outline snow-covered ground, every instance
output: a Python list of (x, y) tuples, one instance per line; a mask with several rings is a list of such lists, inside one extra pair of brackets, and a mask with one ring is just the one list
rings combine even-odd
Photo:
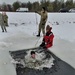
[[(7, 31), (9, 32), (5, 33), (7, 32), (2, 33), (0, 28), (0, 63), (1, 61), (0, 66), (0, 71), (1, 75), (7, 75), (4, 72), (9, 70), (10, 69), (10, 73), (6, 73), (9, 75), (12, 71), (12, 69), (14, 70), (14, 74), (12, 73), (13, 74), (11, 75), (16, 75), (15, 68), (14, 68), (12, 63), (11, 62), (12, 59), (11, 58), (8, 51), (12, 51), (24, 49), (31, 48), (39, 46), (40, 42), (41, 44), (42, 38), (42, 37), (36, 37), (35, 35), (37, 34), (39, 21), (40, 20), (40, 16), (38, 14), (34, 13), (19, 13), (19, 12), (17, 13), (7, 12), (7, 14), (9, 18), (8, 21), (9, 19), (9, 27), (7, 27)], [(64, 61), (65, 61), (73, 67), (75, 68), (75, 14), (73, 13), (49, 13), (48, 16), (48, 20), (46, 25), (48, 24), (52, 26), (53, 29), (52, 30), (55, 36), (54, 41), (54, 46), (50, 48), (49, 48), (52, 53), (53, 51), (53, 53)], [(3, 64), (8, 64), (7, 66), (1, 65)], [(12, 68), (8, 68), (9, 67), (10, 67)], [(42, 36), (42, 34), (40, 35)]]

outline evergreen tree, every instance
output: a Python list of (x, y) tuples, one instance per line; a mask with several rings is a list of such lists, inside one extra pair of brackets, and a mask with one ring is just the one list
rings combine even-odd
[(20, 7), (20, 3), (18, 2), (14, 2), (13, 5), (14, 11), (15, 11)]
[(32, 4), (33, 3), (29, 2), (28, 1), (27, 6), (30, 12), (32, 9)]

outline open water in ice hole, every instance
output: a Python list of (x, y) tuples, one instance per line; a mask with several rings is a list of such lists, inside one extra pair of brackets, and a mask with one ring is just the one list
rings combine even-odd
[[(43, 70), (36, 69), (25, 67), (21, 64), (16, 64), (16, 71), (17, 75), (75, 75), (75, 69), (65, 62), (63, 61), (59, 58), (49, 51), (45, 52), (47, 53), (51, 55), (52, 55), (52, 56), (55, 60), (54, 61), (54, 65), (50, 68), (44, 67)], [(26, 54), (26, 50), (27, 51), (31, 49), (23, 49), (25, 50), (14, 51), (10, 52), (11, 56), (15, 55), (13, 56), (15, 57), (11, 57), (15, 59), (18, 58), (23, 59)], [(36, 50), (39, 48), (33, 48), (33, 50), (37, 49)]]

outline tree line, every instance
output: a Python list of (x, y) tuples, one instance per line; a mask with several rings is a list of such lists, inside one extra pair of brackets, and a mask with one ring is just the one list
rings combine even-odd
[(67, 0), (65, 3), (64, 0), (56, 0), (52, 1), (48, 0), (42, 0), (39, 2), (37, 1), (32, 3), (32, 2), (23, 3), (18, 1), (14, 2), (12, 5), (4, 3), (1, 5), (0, 6), (0, 11), (8, 11), (15, 12), (18, 8), (23, 7), (24, 8), (28, 8), (30, 12), (33, 12), (37, 10), (37, 11), (41, 10), (42, 7), (46, 7), (47, 11), (50, 12), (57, 12), (62, 8), (67, 8), (68, 10), (72, 8), (75, 8), (75, 2), (72, 1), (74, 0)]

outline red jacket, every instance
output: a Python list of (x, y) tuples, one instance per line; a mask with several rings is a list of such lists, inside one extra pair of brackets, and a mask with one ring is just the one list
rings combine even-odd
[(44, 37), (45, 47), (48, 48), (52, 46), (53, 46), (53, 40), (54, 36), (52, 32), (47, 32), (45, 36)]

